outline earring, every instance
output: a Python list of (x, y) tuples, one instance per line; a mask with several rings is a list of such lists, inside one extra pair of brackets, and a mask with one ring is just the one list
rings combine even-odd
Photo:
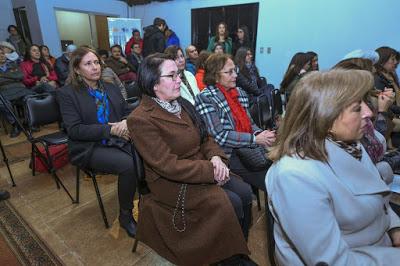
[(78, 82), (82, 82), (82, 78), (80, 74), (77, 73), (77, 78)]

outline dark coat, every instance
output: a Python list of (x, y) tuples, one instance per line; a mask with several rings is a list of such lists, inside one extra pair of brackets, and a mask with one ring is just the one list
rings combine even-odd
[(135, 72), (135, 74), (137, 70), (127, 59), (128, 63), (126, 64), (112, 57), (110, 57), (105, 61), (106, 65), (112, 69), (118, 76), (125, 74), (129, 72)]
[(143, 41), (144, 39), (143, 48), (143, 56), (145, 57), (153, 53), (163, 53), (165, 46), (165, 41), (163, 32), (157, 27), (153, 25), (149, 26), (144, 29), (144, 36)]
[(7, 62), (7, 70), (4, 72), (0, 70), (0, 92), (7, 100), (11, 101), (19, 99), (27, 95), (34, 94), (31, 90), (26, 88), (24, 84), (22, 83), (23, 79), (23, 74), (16, 63), (12, 62)]
[[(89, 94), (86, 89), (81, 89), (77, 90), (72, 88), (71, 85), (66, 85), (57, 91), (58, 99), (64, 124), (68, 133), (69, 141), (68, 146), (71, 163), (82, 167), (86, 167), (93, 149), (96, 144), (101, 145), (102, 140), (111, 138), (110, 131), (112, 126), (100, 124), (97, 119), (95, 100)], [(112, 84), (104, 83), (104, 87), (109, 99), (110, 107), (110, 111), (109, 122), (118, 122), (124, 119), (131, 111), (121, 94), (120, 90)]]
[[(236, 254), (249, 254), (238, 220), (231, 204), (224, 190), (215, 184), (212, 164), (209, 160), (216, 155), (226, 161), (227, 157), (210, 136), (201, 145), (199, 131), (194, 125), (186, 112), (182, 110), (181, 119), (163, 109), (148, 96), (144, 96), (139, 106), (132, 112), (127, 121), (133, 142), (144, 161), (146, 181), (151, 192), (143, 196), (140, 206), (140, 217), (138, 223), (137, 238), (149, 246), (166, 259), (178, 265), (202, 265), (212, 263)], [(186, 224), (186, 230), (178, 233), (174, 228), (172, 221), (178, 195), (183, 183), (187, 184), (184, 207)], [(181, 210), (176, 223), (182, 228)]]
[(62, 86), (64, 85), (69, 73), (69, 61), (65, 54), (62, 55), (62, 56), (56, 59), (55, 67), (55, 71), (57, 75), (60, 86)]

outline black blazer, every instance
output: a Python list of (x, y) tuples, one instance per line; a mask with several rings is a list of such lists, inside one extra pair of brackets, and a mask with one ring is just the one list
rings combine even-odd
[[(71, 163), (85, 168), (95, 145), (100, 143), (104, 139), (111, 139), (110, 132), (112, 126), (100, 124), (97, 120), (95, 100), (89, 94), (86, 89), (75, 90), (69, 84), (57, 91), (58, 100), (64, 125), (65, 125), (69, 139), (68, 148)], [(103, 83), (106, 92), (108, 96), (110, 107), (110, 111), (109, 122), (118, 122), (126, 118), (130, 114), (131, 110), (122, 96), (120, 90), (112, 84), (108, 83)]]

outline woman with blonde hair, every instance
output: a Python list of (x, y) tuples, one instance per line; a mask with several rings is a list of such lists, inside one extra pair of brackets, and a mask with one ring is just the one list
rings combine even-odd
[(378, 171), (359, 141), (363, 135), (367, 120), (373, 114), (363, 100), (366, 95), (373, 87), (373, 75), (367, 71), (357, 70), (332, 70), (328, 72), (313, 72), (300, 80), (287, 107), (286, 115), (278, 133), (276, 144), (270, 153), (270, 158), (275, 161), (267, 174), (266, 181), (269, 207), (274, 217), (274, 235), (276, 243), (276, 257), (280, 265), (317, 265), (322, 262), (326, 265), (397, 265), (400, 259), (400, 241), (400, 220), (389, 205), (390, 190), (380, 177)]

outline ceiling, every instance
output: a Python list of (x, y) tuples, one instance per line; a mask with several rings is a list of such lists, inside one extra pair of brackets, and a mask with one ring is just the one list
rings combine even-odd
[(121, 1), (125, 2), (130, 6), (137, 5), (141, 5), (148, 4), (152, 2), (161, 2), (172, 1), (170, 0), (118, 0)]

